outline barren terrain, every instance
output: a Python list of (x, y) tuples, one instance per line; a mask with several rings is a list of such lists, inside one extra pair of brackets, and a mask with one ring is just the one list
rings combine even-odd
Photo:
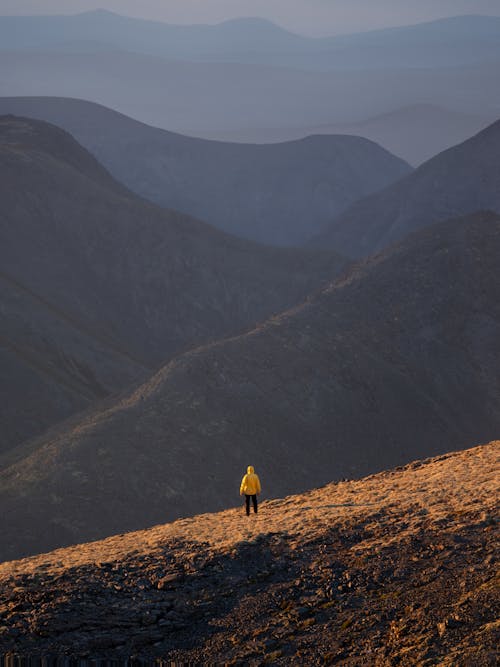
[(259, 515), (246, 518), (240, 508), (179, 520), (170, 524), (0, 565), (0, 651), (26, 656), (64, 655), (93, 658), (159, 657), (169, 660), (233, 664), (450, 665), (495, 665), (498, 657), (498, 491), (500, 440), (487, 445), (418, 462), (357, 481), (341, 481), (301, 495), (261, 503)]

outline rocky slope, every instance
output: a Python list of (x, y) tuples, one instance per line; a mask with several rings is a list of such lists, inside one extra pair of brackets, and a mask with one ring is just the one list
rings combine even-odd
[(65, 132), (43, 122), (3, 116), (0, 121), (0, 312), (1, 395), (2, 451), (42, 431), (50, 424), (139, 379), (180, 350), (251, 327), (269, 315), (289, 307), (331, 279), (344, 263), (331, 253), (273, 249), (233, 238), (189, 217), (151, 205), (120, 186), (96, 160)]
[(239, 508), (208, 514), (27, 559), (0, 565), (0, 653), (26, 657), (69, 657), (85, 659), (161, 659), (183, 664), (318, 665), (485, 666), (498, 664), (498, 493), (500, 441), (423, 461), (357, 481), (341, 481), (301, 495), (261, 503), (259, 515), (247, 518)]
[(55, 123), (69, 132), (98, 159), (117, 179), (139, 195), (159, 204), (200, 218), (227, 232), (261, 242), (280, 245), (299, 245), (322, 230), (331, 219), (357, 200), (386, 186), (412, 171), (407, 164), (372, 142), (355, 137), (338, 136), (316, 137), (274, 145), (247, 145), (226, 143), (187, 137), (148, 126), (101, 106), (84, 101), (60, 98), (0, 98), (0, 112), (32, 117)]
[(335, 478), (359, 476), (427, 455), (434, 455), (470, 443), (474, 437), (484, 441), (494, 438), (500, 427), (500, 274), (500, 217), (489, 213), (433, 226), (350, 271), (302, 305), (273, 318), (247, 334), (196, 349), (175, 358), (147, 382), (115, 402), (12, 452), (16, 460), (0, 473), (1, 556), (9, 558), (146, 526), (163, 520), (227, 507), (233, 497), (234, 471), (252, 464), (265, 470), (270, 495), (279, 496), (317, 486)]
[(434, 222), (484, 209), (500, 212), (500, 120), (466, 141), (442, 153), (420, 166), (416, 171), (380, 192), (359, 201), (333, 221), (329, 228), (311, 244), (320, 247), (330, 246), (352, 257), (369, 255), (415, 231)]

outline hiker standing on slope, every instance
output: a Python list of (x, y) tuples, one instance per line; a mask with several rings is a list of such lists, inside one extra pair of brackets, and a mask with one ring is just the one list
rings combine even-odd
[(246, 516), (249, 516), (250, 512), (250, 499), (252, 500), (254, 513), (257, 513), (258, 509), (257, 500), (257, 496), (261, 491), (261, 486), (259, 478), (257, 474), (255, 474), (253, 466), (248, 466), (247, 471), (242, 480), (240, 488), (240, 495), (245, 495)]

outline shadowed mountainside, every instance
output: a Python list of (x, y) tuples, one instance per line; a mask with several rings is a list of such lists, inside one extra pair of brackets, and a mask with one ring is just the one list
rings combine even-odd
[(369, 255), (423, 227), (450, 217), (464, 215), (480, 210), (500, 211), (500, 122), (499, 120), (470, 139), (438, 155), (404, 178), (380, 192), (362, 199), (333, 221), (328, 229), (311, 242), (312, 247), (333, 247), (349, 256), (356, 257)]
[(69, 132), (99, 160), (116, 178), (138, 194), (156, 203), (200, 218), (227, 232), (261, 242), (282, 245), (299, 245), (321, 231), (334, 217), (360, 198), (390, 184), (412, 171), (408, 165), (373, 143), (356, 137), (310, 137), (306, 139), (277, 145), (248, 145), (224, 143), (187, 137), (148, 126), (93, 103), (63, 98), (0, 98), (0, 112), (32, 117), (54, 123)]
[(107, 396), (146, 377), (147, 368), (85, 322), (65, 312), (0, 271), (0, 332), (1, 404), (0, 410), (1, 424), (0, 467), (2, 453), (26, 439), (42, 432), (55, 423)]
[(2, 327), (0, 338), (2, 406), (2, 451), (42, 431), (48, 426), (104, 396), (125, 387), (178, 352), (207, 341), (241, 331), (290, 306), (332, 279), (344, 263), (332, 253), (274, 249), (233, 238), (187, 216), (160, 208), (139, 198), (117, 183), (101, 165), (68, 134), (41, 121), (2, 116), (0, 123), (0, 308)]
[(497, 619), (498, 573), (495, 550), (498, 541), (499, 441), (461, 452), (422, 461), (358, 481), (335, 482), (301, 495), (261, 503), (259, 515), (246, 518), (240, 509), (204, 515), (23, 560), (0, 565), (0, 651), (26, 657), (66, 655), (76, 658), (125, 660), (132, 656), (151, 662), (157, 657), (176, 664), (371, 665), (441, 665), (445, 667), (494, 666), (498, 662)]
[(0, 473), (2, 558), (10, 558), (208, 510), (225, 508), (234, 498), (234, 472), (251, 464), (266, 471), (267, 493), (276, 497), (321, 484), (333, 478), (358, 476), (411, 460), (417, 456), (438, 454), (476, 439), (489, 441), (500, 429), (500, 362), (498, 342), (500, 334), (500, 217), (489, 213), (433, 226), (352, 270), (302, 305), (273, 318), (252, 332), (177, 356), (147, 382), (112, 405), (66, 427), (57, 429), (12, 454), (18, 459)]

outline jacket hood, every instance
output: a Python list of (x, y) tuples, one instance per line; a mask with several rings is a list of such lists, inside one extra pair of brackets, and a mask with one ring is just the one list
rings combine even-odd
[(254, 467), (252, 466), (248, 466), (247, 469), (247, 474), (254, 474)]

